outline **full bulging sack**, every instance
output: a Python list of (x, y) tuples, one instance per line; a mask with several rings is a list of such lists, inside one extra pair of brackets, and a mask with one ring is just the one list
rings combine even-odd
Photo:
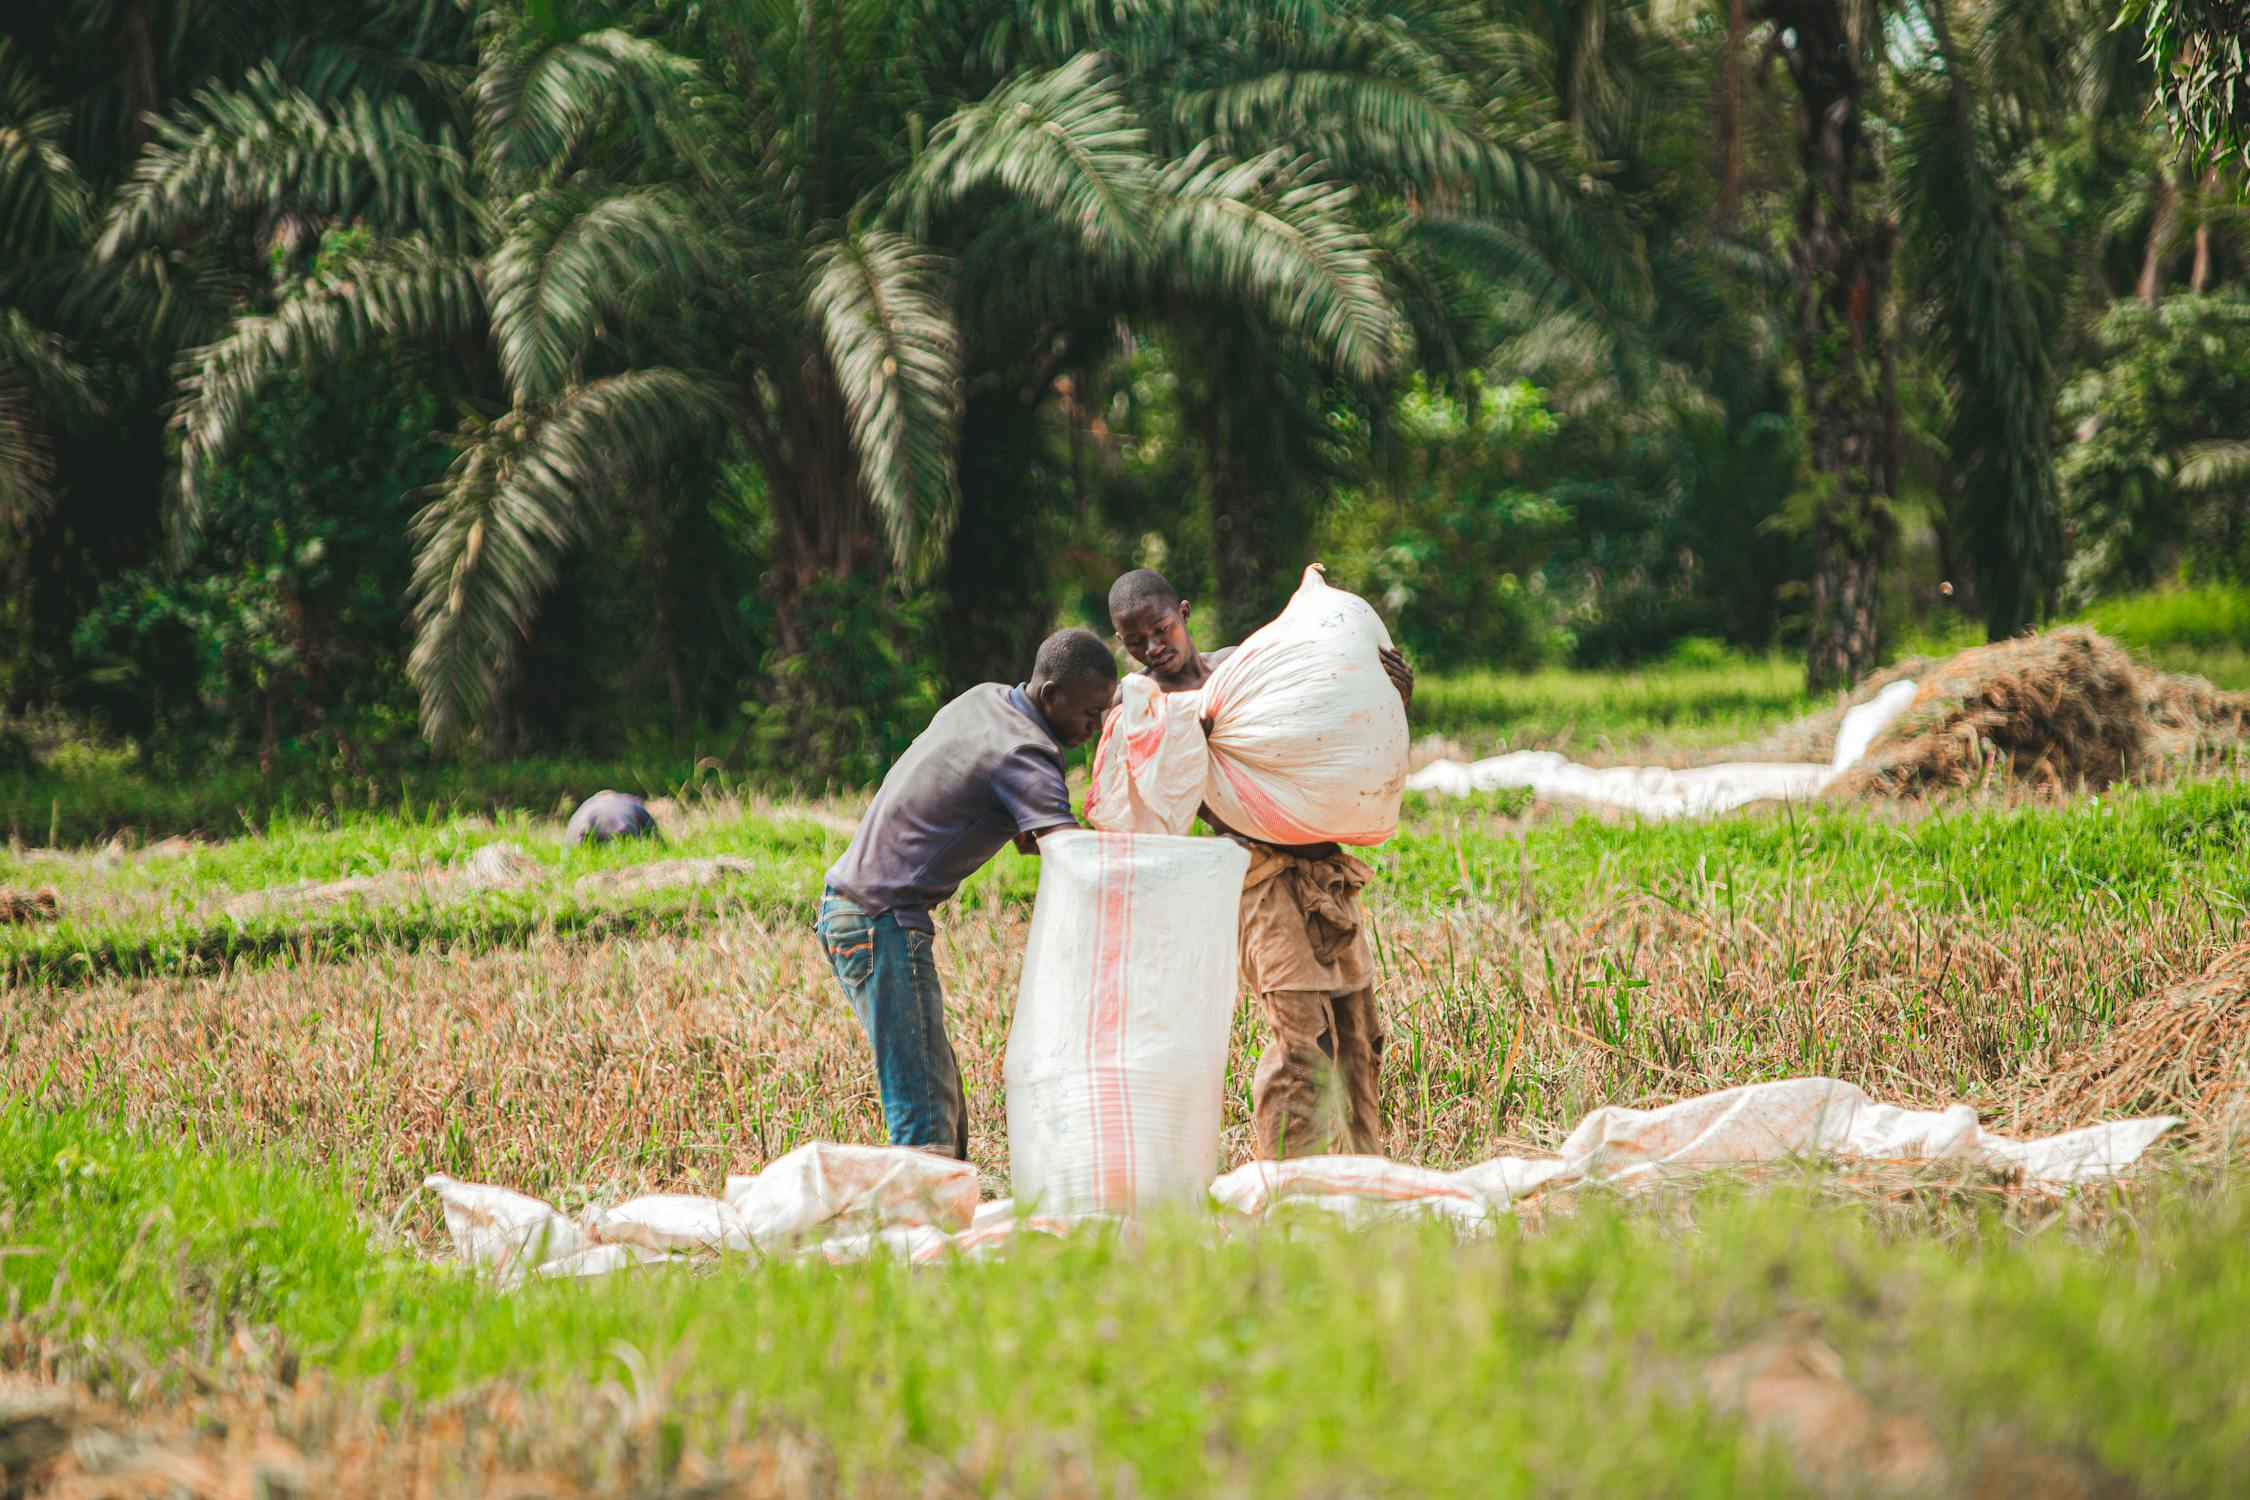
[(1408, 762), (1408, 728), (1404, 706), (1379, 657), (1392, 641), (1374, 609), (1356, 595), (1328, 586), (1317, 564), (1306, 568), (1300, 587), (1280, 616), (1243, 642), (1220, 664), (1202, 690), (1209, 767), (1202, 799), (1230, 829), (1259, 841), (1287, 845), (1335, 842), (1365, 846), (1386, 841), (1396, 827)]
[(1074, 831), (1052, 834), (1041, 842), (1039, 886), (1004, 1063), (1011, 1172), (1016, 1202), (1026, 1213), (1130, 1215), (1163, 1203), (1202, 1203), (1217, 1161), (1227, 1046), (1236, 993), (1239, 904), (1249, 855), (1231, 840)]

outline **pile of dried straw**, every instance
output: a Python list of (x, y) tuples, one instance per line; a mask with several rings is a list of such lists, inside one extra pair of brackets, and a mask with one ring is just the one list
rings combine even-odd
[(2171, 986), (2130, 1007), (2091, 1048), (2065, 1057), (2033, 1086), (2010, 1125), (2018, 1129), (2054, 1128), (2122, 1115), (2178, 1114), (2200, 1131), (2219, 1131), (2250, 1116), (2250, 943), (2229, 949), (2200, 974)]
[(0, 886), (0, 924), (56, 920), (59, 916), (58, 894), (50, 887), (26, 892)]
[(2007, 778), (2020, 788), (2047, 793), (2108, 786), (2239, 739), (2250, 726), (2250, 695), (2223, 693), (2200, 679), (2169, 676), (2142, 666), (2114, 643), (2089, 630), (2075, 627), (1966, 650), (1945, 661), (1909, 660), (1867, 679), (1852, 697), (1860, 702), (1891, 681), (1909, 677), (1918, 684), (1914, 701), (1856, 767), (1831, 785), (1834, 796), (1905, 796)]

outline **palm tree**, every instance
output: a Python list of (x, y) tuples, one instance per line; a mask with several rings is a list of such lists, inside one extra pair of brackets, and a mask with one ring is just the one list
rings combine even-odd
[(45, 515), (55, 503), (50, 429), (55, 419), (87, 414), (96, 404), (88, 371), (65, 335), (47, 322), (50, 312), (77, 277), (76, 261), (87, 235), (88, 190), (63, 145), (69, 117), (46, 105), (35, 76), (4, 40), (0, 42), (0, 524), (20, 529)]
[(1956, 44), (1948, 0), (1920, 0), (1927, 53), (1902, 85), (1904, 104), (1895, 162), (1906, 241), (1902, 288), (1938, 335), (1948, 402), (1944, 440), (1960, 490), (1961, 531), (1990, 639), (2011, 637), (2051, 613), (2062, 577), (2063, 542), (2052, 433), (2055, 380), (2047, 349), (2059, 315), (2052, 250), (2028, 244), (1998, 182), (1980, 56), (2004, 51)]
[(930, 577), (959, 513), (953, 442), (966, 393), (978, 385), (960, 313), (967, 280), (1015, 287), (1028, 324), (1191, 295), (1245, 307), (1338, 366), (1371, 378), (1389, 367), (1405, 336), (1376, 251), (1321, 166), (1284, 152), (1159, 151), (1114, 57), (1086, 51), (1037, 67), (991, 54), (991, 16), (948, 20), (949, 8), (860, 4), (821, 9), (718, 8), (629, 28), (569, 6), (496, 10), (483, 21), (467, 141), (394, 100), (323, 103), (265, 69), (166, 118), (107, 219), (102, 251), (121, 258), (213, 215), (253, 211), (364, 221), (373, 241), (271, 312), (244, 318), (193, 357), (182, 389), (177, 516), (191, 533), (202, 481), (271, 372), (392, 337), (471, 339), (490, 351), (501, 403), (463, 424), (460, 456), (417, 520), (414, 672), (428, 734), (442, 743), (478, 726), (565, 550), (589, 535), (609, 507), (661, 486), (666, 459), (696, 445), (739, 444), (764, 475), (775, 522), (771, 590), (782, 654), (806, 648), (806, 601), (823, 583), (887, 569), (908, 583)]
[[(1294, 192), (1333, 199), (1333, 222), (1359, 229), (1396, 294), (1414, 353), (1446, 372), (1481, 359), (1494, 289), (1503, 284), (1618, 330), (1646, 309), (1646, 275), (1639, 238), (1583, 150), (1534, 110), (1519, 28), (1493, 7), (1434, 4), (1374, 7), (1342, 0), (1288, 4), (1199, 2), (1122, 7), (1095, 27), (1083, 6), (1033, 7), (1005, 45), (1022, 66), (1052, 67), (1089, 48), (1113, 57), (1158, 155), (1184, 163), (1215, 153), (1229, 176), (1293, 164)], [(1199, 236), (1174, 235), (1132, 285), (1104, 288), (1099, 297), (1028, 303), (1007, 273), (1012, 260), (964, 242), (961, 307), (972, 347), (1037, 351), (1035, 361), (970, 385), (968, 422), (994, 432), (1051, 403), (1057, 374), (1075, 391), (1099, 390), (1122, 328), (1160, 329), (1183, 384), (1210, 509), (1218, 587), (1230, 622), (1259, 622), (1282, 604), (1304, 565), (1314, 503), (1352, 457), (1329, 416), (1339, 398), (1383, 409), (1385, 377), (1408, 351), (1305, 335), (1291, 305), (1322, 293), (1316, 281), (1244, 299), (1202, 257)], [(962, 517), (978, 534), (948, 565), (958, 615), (964, 594), (989, 595), (998, 581), (983, 553), (1041, 522), (1034, 513), (997, 514), (977, 506)], [(1032, 486), (994, 473), (993, 465), (1043, 463), (1040, 445), (1017, 443), (999, 457), (979, 453), (980, 478), (1021, 496)]]

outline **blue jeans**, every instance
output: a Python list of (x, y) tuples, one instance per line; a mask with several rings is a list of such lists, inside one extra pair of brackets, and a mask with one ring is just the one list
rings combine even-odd
[(834, 891), (825, 891), (816, 929), (832, 966), (873, 1047), (882, 1102), (891, 1144), (935, 1149), (965, 1160), (968, 1154), (967, 1110), (958, 1066), (944, 1026), (942, 989), (934, 964), (934, 939), (931, 933), (901, 926), (891, 913), (872, 916)]

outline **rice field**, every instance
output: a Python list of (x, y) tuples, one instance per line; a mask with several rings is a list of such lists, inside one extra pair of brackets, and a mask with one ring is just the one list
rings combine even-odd
[[(2250, 786), (2225, 762), (2187, 778), (2052, 801), (1991, 792), (1912, 806), (1868, 800), (1652, 826), (1494, 797), (1413, 803), (1369, 890), (1389, 1044), (1383, 1087), (1391, 1155), (1441, 1168), (1552, 1145), (1586, 1111), (1808, 1073), (1843, 1077), (1894, 1103), (1971, 1103), (1991, 1128), (2039, 1133), (2091, 1122), (2082, 1111), (2148, 1112), (2194, 1098), (2191, 1125), (2122, 1188), (2052, 1199), (1990, 1174), (1789, 1166), (1645, 1196), (1584, 1192), (1531, 1203), (1490, 1237), (1296, 1223), (1214, 1247), (1192, 1221), (1026, 1247), (995, 1263), (834, 1268), (748, 1261), (502, 1293), (447, 1263), (427, 1172), (505, 1183), (575, 1208), (648, 1190), (709, 1191), (804, 1141), (881, 1139), (869, 1054), (807, 927), (822, 870), (849, 835), (853, 799), (684, 798), (661, 846), (568, 851), (552, 816), (431, 809), (280, 817), (239, 838), (6, 851), (0, 886), (53, 888), (61, 920), (0, 927), (0, 1277), (11, 1301), (0, 1352), (0, 1470), (22, 1492), (644, 1495), (2213, 1494), (2250, 1468), (2250, 1392), (2232, 1331), (2250, 1322), (2250, 1196), (2240, 1183), (2250, 1001), (2230, 978), (2172, 1025), (2172, 996), (2250, 936)], [(939, 954), (987, 1192), (1008, 1190), (1000, 1067), (1037, 866), (1008, 852), (942, 918)], [(1778, 672), (1686, 662), (1609, 702), (1611, 743), (1693, 753), (1700, 734), (1752, 738), (1804, 708)], [(1242, 1158), (1255, 1022), (1236, 1023), (1223, 1154)], [(1433, 716), (1472, 715), (1536, 683), (1427, 684)]]

